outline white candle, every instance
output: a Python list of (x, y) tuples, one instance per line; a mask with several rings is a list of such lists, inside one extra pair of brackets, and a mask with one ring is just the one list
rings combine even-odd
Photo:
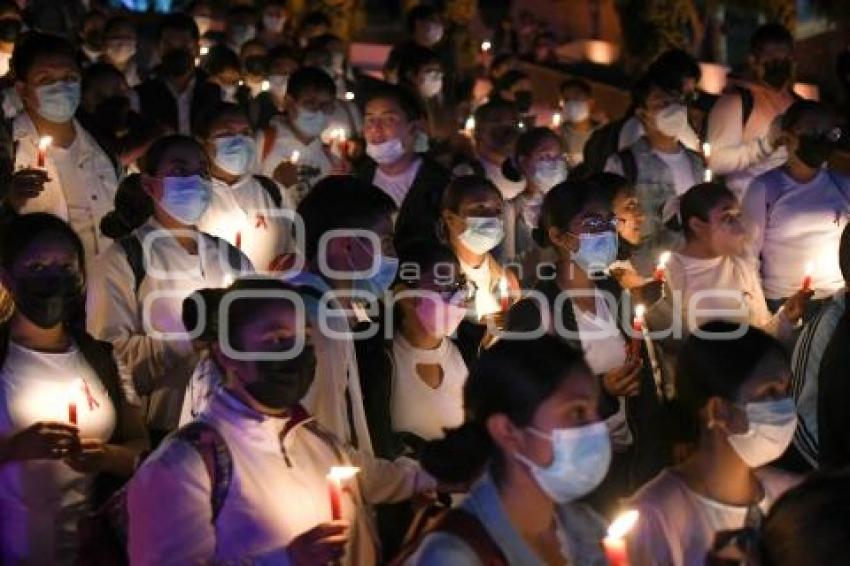
[(562, 116), (560, 112), (555, 112), (552, 116), (551, 124), (553, 128), (559, 128), (562, 122)]
[(268, 80), (263, 80), (261, 83), (261, 91), (266, 92), (270, 89), (270, 81)]
[(492, 48), (492, 44), (490, 41), (486, 40), (482, 42), (481, 47), (481, 51), (483, 52), (487, 52)]
[(707, 168), (706, 168), (704, 172), (704, 182), (708, 183), (712, 182), (713, 178), (713, 174), (711, 169)]
[(708, 142), (704, 142), (702, 145), (702, 150), (704, 158), (707, 160), (710, 158), (711, 152), (711, 144)]

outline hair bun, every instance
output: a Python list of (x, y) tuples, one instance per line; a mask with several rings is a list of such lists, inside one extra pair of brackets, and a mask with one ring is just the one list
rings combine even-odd
[(506, 159), (502, 164), (501, 171), (504, 177), (510, 181), (515, 182), (519, 182), (523, 180), (523, 175), (516, 161), (515, 157), (511, 156)]

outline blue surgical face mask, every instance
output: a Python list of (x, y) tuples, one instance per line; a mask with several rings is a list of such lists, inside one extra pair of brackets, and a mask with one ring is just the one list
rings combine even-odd
[(317, 137), (324, 131), (327, 126), (328, 120), (328, 115), (321, 111), (311, 111), (298, 106), (295, 122), (296, 127), (304, 134), (309, 137)]
[(535, 168), (532, 178), (536, 186), (543, 192), (548, 192), (551, 188), (567, 179), (567, 170), (566, 163), (561, 159), (553, 160), (541, 160), (536, 162)]
[(65, 123), (73, 117), (80, 103), (81, 92), (79, 81), (74, 80), (70, 81), (59, 81), (35, 88), (38, 106), (37, 112), (45, 119), (54, 123)]
[(501, 242), (504, 237), (504, 226), (501, 218), (497, 217), (468, 217), (466, 220), (467, 228), (459, 237), (462, 243), (472, 252), (480, 255), (486, 253), (494, 248)]
[(539, 487), (555, 502), (561, 504), (567, 503), (585, 496), (598, 486), (606, 476), (611, 460), (611, 447), (608, 429), (604, 421), (592, 424), (568, 429), (553, 429), (549, 435), (533, 429), (527, 429), (531, 434), (552, 442), (553, 460), (549, 466), (541, 467), (519, 453), (515, 454), (516, 458), (528, 467)]
[(378, 265), (376, 273), (370, 277), (366, 278), (361, 278), (353, 280), (353, 289), (367, 293), (371, 296), (381, 298), (395, 279), (398, 268), (399, 262), (398, 258), (388, 256), (381, 254), (375, 257), (374, 260)]
[(159, 204), (170, 216), (184, 224), (191, 225), (196, 223), (202, 216), (209, 205), (211, 198), (210, 182), (198, 175), (183, 177), (166, 177), (162, 178), (163, 194)]
[(236, 175), (240, 176), (250, 171), (254, 164), (256, 153), (256, 146), (253, 139), (244, 135), (235, 135), (215, 139), (216, 153), (214, 159), (216, 165), (231, 175)]
[(613, 230), (600, 233), (592, 234), (579, 234), (579, 247), (578, 251), (572, 253), (572, 258), (586, 274), (593, 274), (601, 272), (608, 268), (608, 266), (616, 260), (618, 248), (617, 234)]

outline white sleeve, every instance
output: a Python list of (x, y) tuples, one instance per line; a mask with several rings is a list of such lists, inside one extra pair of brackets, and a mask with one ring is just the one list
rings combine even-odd
[(620, 157), (616, 154), (612, 154), (607, 160), (605, 164), (604, 170), (605, 172), (614, 173), (621, 176), (624, 176), (623, 166)]
[(437, 532), (428, 535), (423, 539), (418, 550), (408, 559), (405, 566), (441, 566), (445, 565), (460, 566), (482, 566), (480, 559), (473, 549), (461, 539), (453, 535), (446, 533)]
[(712, 109), (708, 117), (707, 141), (711, 144), (711, 152), (708, 162), (710, 168), (717, 176), (745, 170), (763, 160), (772, 153), (765, 139), (759, 138), (748, 141), (743, 140), (743, 113), (741, 96), (737, 93), (732, 93), (721, 96)]
[(436, 482), (431, 476), (424, 472), (416, 462), (407, 458), (399, 458), (394, 461), (377, 458), (361, 451), (352, 451), (349, 455), (353, 463), (363, 471), (358, 476), (358, 484), (367, 503), (373, 504), (380, 503), (392, 503), (410, 499), (414, 494), (436, 488)]
[(209, 474), (200, 455), (191, 445), (175, 440), (164, 449), (158, 452), (139, 469), (129, 485), (127, 505), (129, 517), (128, 554), (133, 565), (199, 564), (209, 562), (214, 558), (216, 546), (215, 529), (212, 522), (211, 487)]
[(764, 241), (767, 219), (767, 185), (761, 177), (757, 177), (750, 184), (746, 191), (741, 205), (744, 218), (747, 227), (750, 231), (750, 240), (746, 251), (748, 260), (755, 266), (757, 273), (760, 262), (760, 256)]

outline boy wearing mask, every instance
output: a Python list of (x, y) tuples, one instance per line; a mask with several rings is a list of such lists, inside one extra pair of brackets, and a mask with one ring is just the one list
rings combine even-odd
[(653, 268), (661, 252), (668, 250), (678, 242), (678, 237), (663, 226), (676, 209), (671, 207), (676, 197), (683, 194), (694, 185), (703, 181), (705, 168), (701, 156), (683, 145), (682, 139), (690, 129), (688, 125), (687, 109), (676, 94), (664, 89), (655, 76), (650, 75), (643, 78), (634, 91), (635, 115), (640, 121), (646, 134), (628, 148), (613, 155), (606, 162), (605, 171), (621, 175), (634, 185), (645, 217), (643, 229), (644, 240), (632, 259), (637, 271), (643, 275), (648, 275)]
[(709, 115), (707, 141), (712, 145), (709, 165), (715, 174), (726, 176), (728, 185), (742, 198), (750, 182), (760, 174), (783, 164), (787, 158), (787, 153), (780, 143), (780, 125), (776, 119), (789, 108), (796, 98), (792, 90), (794, 79), (794, 41), (790, 32), (779, 24), (768, 24), (757, 29), (751, 40), (749, 62), (753, 70), (755, 80), (736, 87), (719, 99)]
[(140, 107), (140, 113), (181, 134), (190, 134), (192, 124), (196, 118), (197, 113), (221, 99), (221, 90), (219, 86), (206, 81), (206, 75), (195, 67), (195, 61), (199, 54), (199, 34), (197, 26), (192, 18), (182, 13), (170, 13), (164, 17), (160, 27), (158, 37), (161, 63), (154, 76), (137, 87)]
[(590, 84), (581, 79), (569, 79), (560, 84), (562, 125), (560, 133), (565, 141), (567, 160), (570, 167), (575, 167), (583, 163), (583, 153), (585, 144), (596, 129), (607, 121), (603, 113), (596, 111), (595, 104)]

